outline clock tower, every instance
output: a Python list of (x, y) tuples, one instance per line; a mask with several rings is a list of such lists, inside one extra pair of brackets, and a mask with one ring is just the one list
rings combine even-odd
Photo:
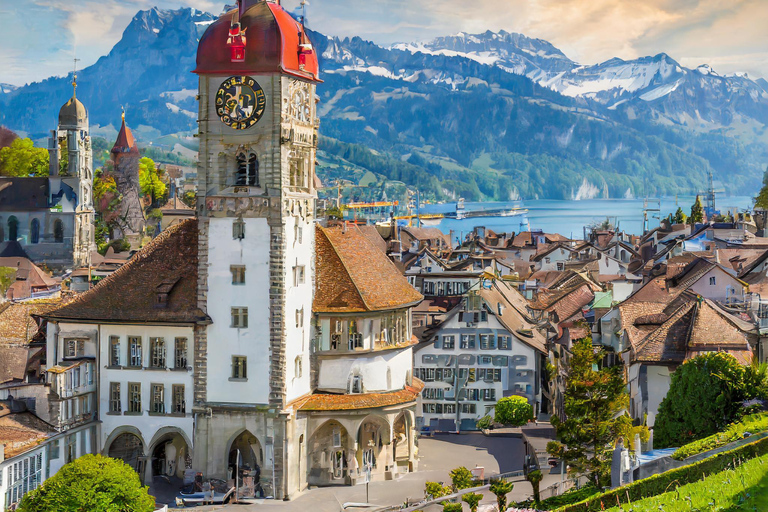
[(290, 402), (311, 392), (309, 363), (314, 271), (315, 166), (318, 124), (314, 89), (319, 80), (317, 59), (303, 26), (291, 17), (276, 1), (244, 0), (209, 26), (199, 43), (196, 73), (199, 77), (199, 152), (197, 213), (199, 220), (199, 304), (213, 323), (196, 327), (194, 410), (197, 414), (193, 466), (209, 477), (229, 478), (232, 466), (260, 466), (262, 486), (277, 498), (289, 497), (300, 485), (288, 461), (301, 459), (304, 425), (291, 413)]

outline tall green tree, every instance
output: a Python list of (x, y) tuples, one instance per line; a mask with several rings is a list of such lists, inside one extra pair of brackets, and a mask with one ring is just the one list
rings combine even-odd
[(14, 177), (45, 176), (49, 176), (49, 157), (47, 149), (35, 148), (33, 141), (27, 138), (23, 139), (18, 138), (12, 141), (10, 146), (0, 149), (0, 175)]
[(474, 479), (472, 473), (465, 467), (459, 467), (452, 470), (449, 474), (451, 478), (453, 491), (456, 492), (468, 488), (472, 487)]
[(768, 167), (767, 167), (763, 177), (763, 185), (758, 195), (755, 199), (755, 207), (762, 209), (768, 209)]
[(687, 219), (687, 217), (680, 206), (678, 208), (674, 216), (674, 223), (677, 224), (685, 224)]
[(530, 482), (532, 486), (534, 499), (534, 503), (540, 503), (540, 483), (543, 478), (543, 473), (539, 470), (534, 470), (527, 473), (526, 479)]
[(669, 390), (660, 405), (654, 426), (654, 445), (659, 448), (678, 446), (714, 434), (738, 418), (742, 402), (747, 399), (754, 398), (755, 390), (750, 389), (747, 384), (747, 367), (743, 366), (730, 354), (717, 352), (703, 354), (684, 363), (673, 374)]
[(153, 512), (155, 501), (148, 493), (148, 488), (142, 486), (138, 474), (121, 460), (97, 455), (85, 455), (66, 465), (40, 487), (30, 492), (22, 499), (18, 511), (24, 512), (77, 511), (100, 512)]
[(703, 206), (700, 198), (697, 194), (694, 204), (692, 205), (691, 212), (689, 219), (690, 224), (693, 225), (703, 222), (704, 218)]
[(139, 182), (142, 195), (150, 199), (151, 206), (155, 205), (166, 196), (167, 188), (163, 179), (164, 171), (158, 168), (154, 161), (147, 157), (140, 159), (139, 168)]
[(641, 426), (627, 433), (627, 417), (621, 413), (629, 407), (629, 397), (623, 377), (622, 365), (599, 368), (605, 351), (593, 349), (592, 339), (588, 337), (574, 344), (572, 357), (569, 365), (564, 396), (564, 406), (565, 420), (553, 415), (551, 421), (556, 430), (558, 441), (549, 442), (546, 449), (550, 454), (565, 461), (574, 472), (587, 475), (598, 488), (610, 481), (610, 468), (612, 451), (619, 437), (638, 433), (647, 438), (648, 430)]

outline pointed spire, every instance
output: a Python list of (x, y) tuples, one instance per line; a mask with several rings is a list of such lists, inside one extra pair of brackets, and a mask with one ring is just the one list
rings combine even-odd
[(73, 88), (73, 98), (76, 98), (77, 78), (77, 63), (81, 60), (75, 57), (74, 60), (74, 65), (73, 80), (72, 84)]

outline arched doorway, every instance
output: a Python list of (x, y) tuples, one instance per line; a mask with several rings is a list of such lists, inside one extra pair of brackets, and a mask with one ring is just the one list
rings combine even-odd
[(56, 219), (54, 222), (54, 239), (55, 243), (63, 243), (64, 239), (64, 227), (63, 223), (61, 219)]
[(33, 245), (39, 243), (40, 235), (40, 224), (39, 220), (35, 218), (36, 219), (32, 219), (30, 227), (30, 240)]
[(179, 432), (169, 427), (161, 430), (152, 441), (150, 453), (151, 457), (151, 473), (153, 477), (159, 476), (183, 478), (185, 470), (191, 467), (191, 455), (189, 452), (189, 445), (183, 435)]
[(411, 446), (410, 442), (411, 434), (411, 418), (406, 412), (402, 412), (396, 419), (393, 426), (393, 438), (392, 442), (393, 448), (393, 457), (398, 473), (412, 471), (411, 458)]
[(361, 423), (358, 433), (358, 451), (357, 456), (361, 473), (372, 475), (384, 474), (391, 462), (389, 459), (386, 447), (391, 444), (391, 434), (388, 422), (383, 418), (375, 416), (369, 416)]
[(143, 475), (144, 465), (144, 448), (142, 440), (136, 435), (132, 433), (122, 433), (115, 438), (109, 446), (107, 454), (109, 457), (123, 460), (128, 465), (131, 467), (141, 476)]
[(338, 421), (329, 420), (317, 429), (313, 434), (308, 445), (307, 484), (317, 486), (347, 484), (349, 477), (356, 476), (358, 466), (355, 457), (350, 437), (347, 431)]
[(18, 238), (18, 219), (14, 216), (10, 216), (8, 220), (8, 231), (9, 229), (8, 237), (9, 241), (16, 241)]
[(230, 445), (228, 457), (228, 478), (233, 479), (237, 476), (241, 490), (240, 497), (263, 496), (261, 480), (263, 466), (264, 454), (261, 444), (251, 432), (245, 430), (236, 437)]

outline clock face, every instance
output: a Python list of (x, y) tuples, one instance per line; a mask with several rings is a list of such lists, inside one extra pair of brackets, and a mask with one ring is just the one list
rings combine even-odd
[(235, 76), (228, 79), (222, 84), (216, 95), (216, 110), (222, 122), (234, 129), (240, 130), (250, 128), (260, 120), (264, 112), (266, 104), (266, 97), (264, 91), (254, 79), (246, 76)]

